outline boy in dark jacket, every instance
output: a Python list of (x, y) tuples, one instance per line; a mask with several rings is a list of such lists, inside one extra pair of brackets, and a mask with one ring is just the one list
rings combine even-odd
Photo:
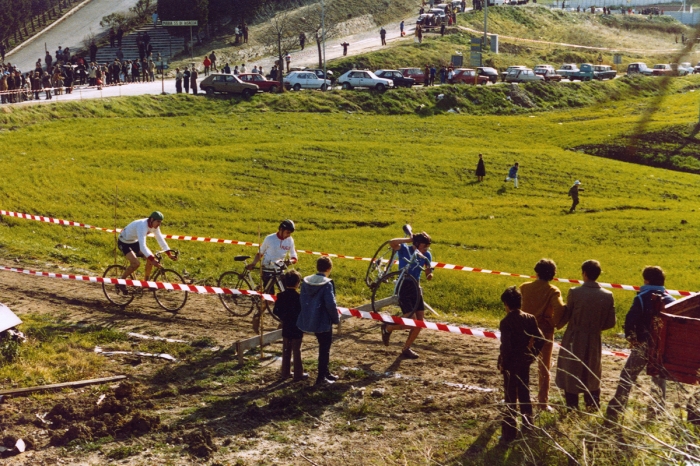
[(504, 388), (506, 409), (502, 423), (502, 434), (500, 439), (501, 443), (507, 443), (515, 439), (518, 430), (516, 418), (518, 402), (523, 419), (522, 423), (526, 426), (531, 426), (532, 409), (529, 390), (529, 377), (530, 367), (546, 342), (537, 324), (535, 317), (521, 311), (522, 296), (518, 288), (513, 286), (506, 289), (501, 297), (507, 313), (506, 317), (500, 322), (501, 342), (498, 366), (504, 377)]
[(325, 256), (318, 259), (317, 268), (318, 273), (304, 278), (301, 289), (301, 310), (297, 322), (297, 326), (301, 331), (315, 334), (319, 344), (318, 368), (317, 385), (334, 383), (338, 377), (330, 373), (328, 368), (332, 341), (332, 324), (339, 324), (339, 316), (335, 299), (333, 281), (329, 277), (332, 267), (332, 260)]
[(281, 373), (281, 377), (285, 379), (291, 376), (290, 372), (292, 356), (294, 361), (294, 381), (300, 381), (308, 378), (308, 374), (304, 372), (303, 363), (301, 357), (301, 348), (303, 336), (303, 332), (297, 327), (296, 323), (301, 310), (300, 296), (298, 290), (301, 280), (301, 276), (297, 271), (293, 270), (287, 272), (284, 276), (283, 281), (285, 290), (277, 295), (277, 299), (274, 305), (273, 314), (279, 318), (282, 324), (283, 350)]
[[(665, 274), (661, 268), (657, 266), (644, 268), (643, 273), (644, 284), (635, 298), (625, 320), (625, 336), (630, 343), (631, 352), (621, 372), (620, 378), (615, 395), (608, 405), (606, 413), (607, 417), (614, 421), (624, 412), (631, 390), (639, 375), (647, 365), (647, 359), (648, 345), (650, 341), (651, 319), (653, 308), (651, 298), (652, 294), (659, 294), (664, 304), (668, 304), (676, 300), (665, 289)], [(652, 393), (654, 400), (649, 406), (649, 416), (654, 416), (659, 408), (663, 408), (665, 400), (666, 380), (657, 376), (652, 376)]]

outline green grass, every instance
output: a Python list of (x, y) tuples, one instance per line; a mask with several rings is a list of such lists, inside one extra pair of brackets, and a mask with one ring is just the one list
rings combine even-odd
[[(592, 257), (603, 261), (603, 281), (639, 284), (642, 266), (658, 263), (668, 271), (668, 286), (677, 289), (698, 289), (698, 265), (692, 253), (698, 240), (695, 216), (698, 183), (697, 176), (604, 159), (566, 150), (570, 147), (613, 140), (634, 130), (649, 100), (638, 98), (584, 108), (516, 116), (441, 115), (432, 117), (336, 113), (257, 113), (253, 102), (239, 107), (235, 102), (166, 97), (145, 97), (86, 104), (85, 111), (72, 104), (43, 107), (51, 119), (43, 120), (35, 106), (4, 115), (17, 122), (15, 130), (0, 135), (4, 146), (14, 148), (1, 156), (3, 208), (64, 218), (107, 227), (114, 226), (114, 188), (120, 191), (116, 223), (119, 227), (158, 208), (166, 214), (164, 232), (252, 240), (275, 230), (280, 219), (291, 217), (299, 224), (295, 237), (298, 248), (368, 257), (385, 240), (399, 235), (405, 221), (434, 236), (433, 255), (442, 262), (529, 274), (538, 258), (550, 257), (559, 262), (559, 276), (579, 279), (581, 262)], [(72, 266), (99, 273), (112, 261), (113, 235), (4, 217), (0, 223), (0, 255), (42, 261)], [(452, 320), (494, 326), (502, 315), (498, 297), (503, 288), (522, 279), (440, 270), (433, 281), (425, 284), (427, 301)], [(254, 249), (237, 246), (170, 241), (171, 246), (182, 249), (181, 262), (174, 266), (212, 277), (235, 266), (233, 255), (254, 253)], [(363, 282), (366, 263), (338, 259), (333, 273), (342, 305), (366, 303), (370, 294)], [(696, 100), (693, 93), (671, 94), (649, 124), (649, 131), (696, 121)], [(578, 178), (585, 186), (579, 213), (566, 216), (568, 187)], [(502, 182), (507, 169), (516, 160), (522, 165), (520, 190)], [(479, 152), (486, 154), (487, 178), (483, 184), (475, 183), (473, 172)], [(618, 317), (623, 317), (633, 298), (630, 292), (616, 291)], [(298, 266), (303, 274), (313, 273), (315, 256), (303, 255)], [(353, 99), (367, 92), (328, 97)], [(299, 94), (300, 106), (310, 93)], [(272, 98), (260, 99), (265, 106)]]

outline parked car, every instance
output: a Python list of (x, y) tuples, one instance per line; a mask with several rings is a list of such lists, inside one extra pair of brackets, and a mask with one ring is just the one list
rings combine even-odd
[(696, 73), (700, 73), (700, 62), (698, 62), (694, 68), (694, 69), (693, 73), (698, 74)]
[(343, 89), (347, 90), (359, 87), (374, 89), (381, 92), (394, 86), (393, 80), (378, 77), (373, 72), (366, 70), (350, 70), (339, 77), (337, 82)]
[[(324, 75), (324, 73), (322, 69), (307, 69), (309, 68), (302, 70), (305, 71), (309, 71), (314, 73), (321, 79), (323, 79)], [(326, 79), (330, 80), (333, 84), (335, 81), (334, 73), (330, 70), (326, 70)]]
[(257, 73), (246, 73), (237, 75), (237, 76), (241, 81), (254, 84), (258, 86), (260, 91), (266, 92), (270, 92), (274, 93), (278, 91), (280, 87), (280, 82), (276, 81), (272, 81)]
[(399, 71), (404, 75), (402, 76), (413, 78), (416, 84), (424, 84), (425, 80), (424, 70), (421, 68), (399, 68)]
[(543, 77), (534, 73), (533, 69), (523, 68), (513, 68), (506, 76), (505, 81), (509, 83), (521, 83), (539, 81), (544, 81)]
[(496, 83), (498, 79), (499, 74), (497, 70), (495, 68), (489, 67), (477, 67), (476, 69), (478, 74), (483, 76), (487, 76), (492, 83)]
[(509, 66), (506, 71), (505, 71), (501, 73), (502, 81), (506, 81), (506, 76), (510, 74), (512, 70), (527, 69), (527, 67), (518, 65), (514, 66)]
[(636, 62), (628, 65), (626, 74), (629, 76), (634, 74), (651, 75), (652, 70), (645, 64), (647, 63), (640, 62)]
[(549, 65), (537, 65), (533, 70), (535, 74), (542, 76), (546, 82), (557, 82), (561, 81), (562, 77), (561, 75), (557, 74), (553, 66)]
[(458, 13), (462, 11), (462, 1), (460, 0), (453, 0), (449, 3), (451, 3), (453, 12)]
[(446, 20), (446, 14), (444, 9), (438, 8), (433, 8), (429, 10), (428, 9), (428, 14), (430, 14), (434, 15), (437, 19), (436, 18), (436, 23), (437, 25), (441, 24), (442, 21)]
[(593, 67), (594, 73), (594, 78), (599, 80), (610, 79), (614, 79), (617, 75), (617, 71), (613, 69), (611, 65), (596, 65)]
[(258, 92), (259, 88), (256, 84), (242, 82), (237, 76), (226, 74), (215, 74), (211, 74), (200, 82), (200, 89), (202, 90), (211, 96), (218, 92), (219, 93), (238, 94), (246, 98), (250, 97)]
[(374, 73), (377, 77), (392, 80), (395, 88), (402, 87), (406, 87), (410, 88), (415, 84), (415, 80), (410, 77), (406, 77), (398, 70), (378, 70)]
[(655, 76), (663, 76), (676, 74), (675, 73), (673, 69), (670, 64), (655, 64), (652, 70), (652, 75)]
[(439, 20), (434, 14), (426, 13), (419, 16), (416, 22), (417, 25), (421, 25), (424, 28), (429, 27), (433, 27), (439, 24)]
[(489, 81), (489, 77), (482, 75), (478, 75), (474, 69), (464, 68), (458, 68), (454, 70), (454, 77), (450, 80), (447, 81), (451, 84), (473, 84), (486, 85)]
[(286, 76), (285, 75), (283, 82), (286, 88), (298, 91), (302, 89), (319, 89), (323, 91), (327, 90), (331, 85), (331, 81), (327, 79), (321, 79), (314, 73), (310, 71), (293, 71)]
[(559, 69), (555, 72), (564, 78), (566, 78), (571, 79), (571, 75), (579, 71), (580, 71), (577, 65), (575, 64), (565, 64)]
[(683, 62), (678, 65), (677, 70), (679, 76), (683, 76), (694, 73), (694, 69), (690, 62)]

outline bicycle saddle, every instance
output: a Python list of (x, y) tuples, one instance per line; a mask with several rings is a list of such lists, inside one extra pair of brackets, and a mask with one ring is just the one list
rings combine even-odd
[(246, 256), (240, 255), (242, 256), (236, 256), (234, 257), (234, 261), (244, 261), (250, 258), (252, 256)]

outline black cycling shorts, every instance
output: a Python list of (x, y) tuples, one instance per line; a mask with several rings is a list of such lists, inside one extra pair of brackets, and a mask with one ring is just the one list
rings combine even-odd
[[(404, 315), (410, 314), (416, 311), (424, 311), (425, 307), (423, 299), (423, 293), (420, 285), (416, 286), (416, 282), (409, 279), (405, 279), (399, 291), (399, 305)], [(417, 305), (414, 309), (413, 307), (417, 300)]]
[(118, 239), (118, 248), (124, 255), (128, 255), (131, 251), (138, 257), (145, 257), (145, 255), (140, 251), (140, 247), (139, 242), (131, 243), (125, 243)]

